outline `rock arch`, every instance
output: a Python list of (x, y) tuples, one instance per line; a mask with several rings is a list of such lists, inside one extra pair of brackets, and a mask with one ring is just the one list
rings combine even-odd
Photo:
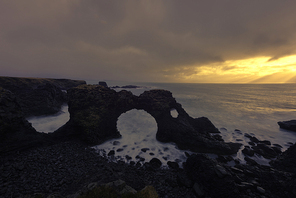
[[(55, 135), (69, 135), (78, 137), (89, 144), (99, 144), (111, 138), (116, 138), (121, 136), (116, 126), (116, 122), (121, 114), (133, 109), (144, 110), (152, 116), (156, 120), (157, 126), (157, 131), (156, 136), (157, 140), (164, 142), (175, 142), (180, 149), (188, 149), (199, 152), (207, 152), (225, 154), (231, 154), (236, 153), (241, 144), (231, 143), (227, 143), (217, 140), (210, 135), (210, 133), (219, 133), (218, 129), (206, 117), (196, 118), (190, 117), (182, 107), (173, 97), (171, 92), (164, 90), (154, 90), (146, 91), (139, 96), (135, 96), (131, 92), (124, 90), (119, 92), (103, 86), (97, 85), (82, 85), (68, 91), (70, 120), (64, 127), (55, 132)], [(179, 114), (177, 118), (173, 118), (170, 113), (171, 109), (175, 109)]]

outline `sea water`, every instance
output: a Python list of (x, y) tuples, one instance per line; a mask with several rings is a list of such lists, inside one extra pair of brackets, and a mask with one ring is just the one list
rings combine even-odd
[(39, 132), (49, 133), (53, 132), (62, 126), (68, 121), (70, 116), (68, 110), (68, 106), (69, 105), (65, 104), (61, 106), (61, 110), (55, 114), (51, 115), (39, 116), (32, 116), (27, 118), (28, 122), (30, 122), (35, 129)]
[[(162, 89), (169, 90), (190, 116), (195, 118), (203, 116), (209, 118), (212, 122), (220, 131), (225, 142), (237, 142), (248, 146), (249, 139), (244, 136), (247, 133), (258, 138), (260, 140), (269, 140), (273, 144), (278, 144), (282, 146), (282, 151), (286, 150), (291, 144), (296, 142), (296, 132), (280, 129), (276, 122), (281, 121), (296, 119), (296, 88), (295, 84), (200, 84), (158, 83), (139, 83), (107, 81), (109, 86), (113, 86), (117, 85), (121, 86), (130, 84), (137, 85), (142, 87), (134, 89), (126, 89), (137, 95), (151, 89)], [(118, 120), (117, 127), (123, 138), (110, 140), (100, 145), (94, 147), (102, 155), (106, 155), (112, 150), (116, 151), (114, 156), (109, 156), (110, 160), (138, 161), (143, 158), (146, 162), (155, 157), (161, 160), (165, 165), (168, 161), (177, 161), (180, 165), (186, 159), (184, 151), (179, 150), (173, 143), (162, 143), (156, 140), (155, 136), (157, 130), (157, 126), (154, 118), (144, 111), (132, 110), (121, 115)], [(262, 164), (268, 165), (269, 161), (259, 156), (252, 157)], [(244, 147), (243, 145), (237, 155), (232, 156), (239, 159), (244, 163), (244, 155), (240, 152)], [(33, 126), (37, 129), (38, 122), (42, 126), (40, 118)], [(88, 81), (89, 84), (95, 84), (95, 82)], [(46, 127), (40, 130), (46, 132)], [(61, 119), (57, 118), (62, 126)], [(64, 110), (66, 117), (68, 112)], [(121, 89), (114, 89), (117, 91), (123, 90)], [(43, 117), (45, 120), (50, 118)], [(56, 117), (62, 116), (62, 113)], [(215, 155), (210, 156), (215, 157)]]
[[(149, 89), (162, 89), (169, 90), (190, 116), (195, 118), (204, 116), (209, 118), (220, 131), (225, 142), (235, 142), (243, 144), (237, 155), (232, 155), (243, 163), (245, 163), (242, 149), (251, 141), (244, 135), (247, 133), (258, 138), (260, 140), (268, 140), (273, 144), (278, 144), (282, 146), (282, 151), (286, 150), (291, 144), (296, 142), (296, 133), (291, 131), (280, 129), (277, 122), (296, 118), (296, 88), (295, 84), (191, 84), (140, 83), (135, 84), (146, 88), (130, 89), (126, 89), (137, 95)], [(115, 159), (119, 159), (127, 161), (125, 155), (132, 156), (133, 161), (137, 155), (143, 157), (148, 161), (153, 157), (158, 157), (165, 165), (168, 160), (176, 160), (181, 163), (185, 158), (184, 151), (180, 151), (174, 144), (164, 144), (159, 142), (154, 138), (157, 130), (156, 122), (150, 115), (143, 111), (133, 110), (119, 117), (118, 124), (118, 128), (123, 137), (114, 144), (114, 140), (108, 141), (101, 145), (96, 146), (97, 150), (103, 149), (107, 154), (111, 150), (115, 151)], [(256, 155), (252, 158), (261, 164), (268, 165), (269, 160)], [(152, 155), (148, 151), (144, 152), (140, 148), (150, 148)], [(122, 89), (114, 89), (119, 91)], [(139, 134), (143, 135), (140, 138)], [(215, 157), (215, 155), (210, 156)]]

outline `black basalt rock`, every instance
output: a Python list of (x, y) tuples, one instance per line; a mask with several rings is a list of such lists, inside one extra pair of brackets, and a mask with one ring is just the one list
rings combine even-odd
[(46, 138), (46, 134), (42, 134), (37, 132), (25, 118), (21, 107), (17, 100), (17, 97), (10, 91), (4, 89), (0, 87), (0, 154), (16, 150), (22, 149), (22, 150), (40, 145), (51, 139)]
[[(209, 133), (219, 133), (218, 129), (213, 125), (211, 121), (204, 117), (194, 119), (188, 115), (179, 103), (177, 103), (171, 92), (164, 90), (154, 90), (146, 91), (139, 96), (135, 96), (131, 92), (124, 90), (119, 92), (99, 85), (82, 85), (68, 91), (70, 120), (63, 128), (56, 132), (56, 134), (70, 133), (89, 144), (98, 144), (112, 138), (121, 137), (116, 127), (116, 123), (119, 116), (123, 113), (133, 109), (144, 110), (150, 114), (156, 121), (158, 129), (156, 135), (157, 140), (164, 142), (175, 142), (180, 149), (189, 149), (193, 151), (213, 153), (224, 154), (233, 154), (237, 152), (241, 145), (236, 143), (226, 143), (213, 138)], [(173, 118), (170, 113), (171, 109), (175, 109), (179, 114), (177, 118)]]
[(194, 182), (194, 184), (199, 186), (202, 190), (205, 197), (240, 197), (239, 190), (235, 182), (235, 179), (230, 173), (224, 166), (220, 165), (214, 160), (203, 154), (192, 154), (187, 160), (184, 168), (187, 173), (188, 177)]
[(282, 121), (278, 122), (278, 124), (280, 127), (280, 128), (288, 130), (295, 131), (296, 133), (296, 120), (292, 120), (288, 121)]
[(108, 87), (107, 83), (104, 81), (99, 81), (99, 85), (106, 87)]
[(87, 83), (84, 81), (65, 79), (58, 79), (36, 78), (27, 78), (5, 77), (0, 77), (0, 83), (1, 87), (12, 92), (16, 97), (25, 117), (32, 116), (36, 116), (48, 114), (52, 114), (56, 113), (60, 110), (62, 105), (67, 102), (67, 98), (66, 91), (71, 88), (83, 84)]

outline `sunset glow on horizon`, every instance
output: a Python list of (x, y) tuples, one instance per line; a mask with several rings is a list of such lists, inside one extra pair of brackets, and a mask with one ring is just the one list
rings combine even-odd
[(141, 82), (204, 83), (296, 83), (296, 1), (260, 0), (262, 1), (212, 0), (181, 1), (177, 0), (166, 1), (162, 0), (124, 0), (116, 2), (101, 0), (94, 1), (90, 0), (38, 0), (38, 4), (33, 0), (15, 0), (13, 1), (0, 1), (0, 76), (63, 78), (93, 80), (111, 80)]
[[(261, 57), (251, 58), (239, 60), (230, 60), (220, 63), (221, 62), (205, 65), (199, 66), (193, 69), (192, 74), (190, 74), (180, 71), (177, 73), (180, 74), (173, 77), (178, 79), (179, 81), (184, 82), (199, 83), (203, 82), (208, 83), (291, 83), (290, 80), (296, 77), (296, 55), (292, 55), (286, 57), (280, 58), (276, 60), (271, 60), (270, 61), (271, 57)], [(188, 70), (189, 67), (184, 67), (184, 71)]]

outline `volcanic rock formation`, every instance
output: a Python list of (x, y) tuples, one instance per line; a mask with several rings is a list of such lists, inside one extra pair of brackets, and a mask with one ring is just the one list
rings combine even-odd
[(9, 90), (14, 93), (17, 98), (19, 104), (25, 116), (34, 116), (57, 113), (60, 109), (63, 103), (67, 102), (67, 99), (65, 91), (71, 88), (83, 84), (87, 83), (84, 81), (65, 79), (57, 79), (35, 78), (27, 78), (5, 77), (0, 77), (0, 86), (5, 89)]
[(45, 134), (38, 133), (24, 117), (24, 115), (18, 102), (15, 95), (11, 92), (0, 87), (0, 153), (10, 151), (16, 149), (26, 148), (36, 146), (36, 144), (40, 144), (42, 142), (41, 140)]
[[(119, 116), (123, 113), (133, 109), (144, 110), (154, 117), (158, 128), (156, 137), (159, 141), (166, 142), (175, 142), (180, 149), (189, 149), (193, 151), (226, 154), (232, 154), (237, 152), (241, 145), (236, 143), (226, 143), (211, 136), (211, 133), (219, 133), (218, 129), (205, 117), (197, 118), (193, 118), (188, 115), (182, 107), (172, 96), (171, 92), (164, 90), (154, 90), (146, 91), (139, 96), (135, 96), (131, 92), (124, 90), (118, 92), (100, 85), (81, 85), (68, 91), (70, 120), (67, 124), (56, 132), (56, 135), (73, 135), (83, 140), (89, 144), (100, 144), (108, 139), (120, 137), (120, 133), (117, 129), (117, 121)], [(169, 112), (174, 108), (178, 113), (177, 118), (173, 118)]]

